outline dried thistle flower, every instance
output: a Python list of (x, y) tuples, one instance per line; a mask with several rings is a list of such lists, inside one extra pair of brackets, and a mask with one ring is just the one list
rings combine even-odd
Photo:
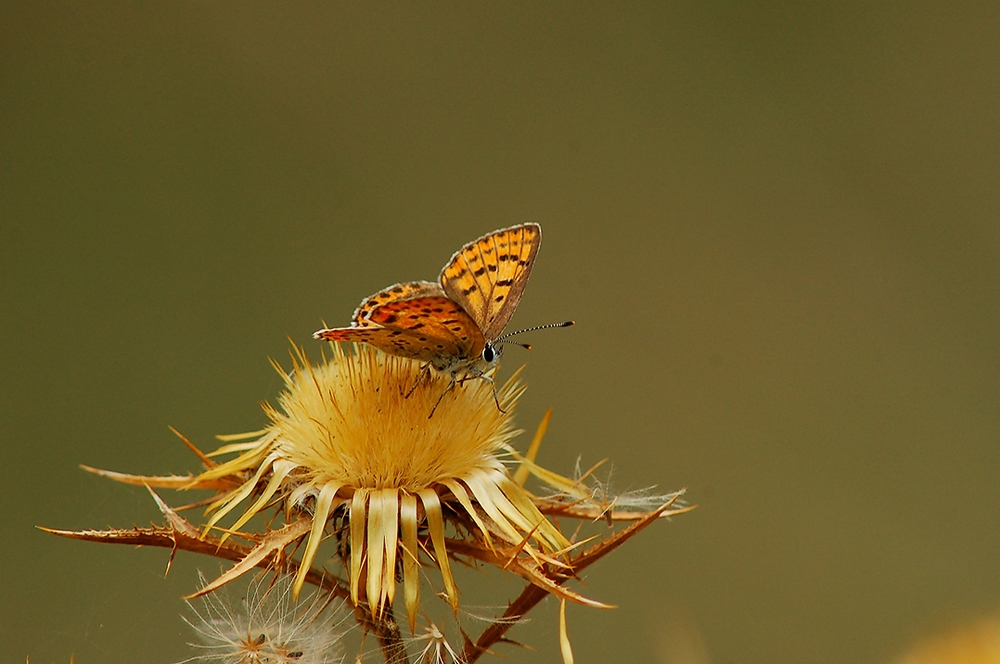
[(213, 453), (242, 452), (237, 457), (199, 474), (192, 486), (244, 473), (250, 476), (238, 489), (215, 501), (206, 532), (257, 492), (257, 497), (230, 528), (235, 531), (277, 499), (289, 510), (307, 511), (312, 523), (293, 593), (300, 591), (330, 518), (338, 508), (346, 510), (351, 601), (367, 602), (374, 616), (394, 602), (398, 561), (401, 565), (405, 604), (412, 629), (419, 604), (419, 531), (426, 528), (449, 601), (457, 609), (458, 593), (449, 563), (445, 523), (458, 524), (477, 541), (517, 548), (540, 561), (569, 546), (568, 540), (537, 509), (529, 494), (509, 476), (503, 462), (515, 432), (512, 411), (522, 391), (514, 377), (498, 389), (496, 404), (492, 383), (476, 379), (449, 391), (450, 377), (421, 370), (419, 363), (359, 346), (351, 353), (334, 344), (332, 360), (311, 367), (299, 349), (277, 408), (266, 407), (271, 424), (251, 441), (228, 445)]
[[(683, 491), (656, 497), (644, 492), (614, 496), (606, 484), (593, 481), (592, 470), (568, 479), (534, 463), (552, 411), (545, 415), (523, 457), (509, 445), (515, 434), (512, 411), (523, 390), (515, 375), (494, 393), (493, 383), (481, 380), (452, 382), (452, 376), (424, 370), (419, 363), (362, 346), (349, 353), (335, 344), (332, 359), (312, 367), (298, 348), (277, 407), (264, 406), (272, 424), (258, 432), (221, 437), (227, 444), (207, 456), (181, 436), (208, 469), (197, 476), (142, 476), (90, 469), (109, 478), (148, 487), (166, 521), (161, 526), (100, 530), (44, 530), (75, 539), (193, 551), (237, 562), (234, 566), (192, 596), (209, 594), (257, 567), (291, 571), (294, 579), (282, 596), (295, 598), (306, 582), (321, 588), (325, 597), (349, 600), (357, 621), (377, 638), (387, 662), (408, 662), (406, 645), (392, 612), (397, 582), (401, 582), (411, 633), (416, 633), (422, 564), (440, 569), (445, 598), (457, 613), (459, 595), (449, 560), (486, 563), (512, 572), (529, 581), (520, 594), (473, 639), (461, 626), (461, 653), (439, 631), (426, 632), (421, 657), (429, 661), (453, 659), (470, 664), (506, 638), (507, 632), (548, 595), (603, 609), (609, 607), (566, 588), (581, 572), (659, 519), (691, 510), (677, 502)], [(630, 526), (580, 541), (566, 538), (549, 516), (607, 522), (632, 521)], [(260, 655), (271, 641), (251, 631), (211, 631), (222, 652)], [(332, 532), (339, 539), (347, 582), (314, 564), (321, 540)], [(212, 489), (214, 497), (174, 510), (152, 488)], [(207, 525), (197, 528), (177, 511), (207, 504), (212, 515)], [(543, 499), (528, 493), (522, 486), (531, 474), (556, 491)], [(572, 661), (564, 609), (560, 612), (559, 638), (564, 661)], [(265, 512), (272, 516), (261, 531), (243, 530), (250, 519)], [(242, 509), (233, 526), (222, 528), (223, 518)], [(299, 661), (306, 651), (289, 650), (280, 656)], [(301, 545), (303, 553), (295, 560), (287, 550)], [(211, 458), (233, 454), (235, 458), (219, 463)], [(506, 468), (512, 462), (520, 465), (512, 475)]]

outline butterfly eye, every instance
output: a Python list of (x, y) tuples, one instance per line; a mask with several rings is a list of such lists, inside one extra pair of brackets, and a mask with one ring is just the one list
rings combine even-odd
[(488, 363), (494, 362), (499, 356), (502, 350), (499, 346), (495, 347), (487, 342), (482, 352), (482, 359)]

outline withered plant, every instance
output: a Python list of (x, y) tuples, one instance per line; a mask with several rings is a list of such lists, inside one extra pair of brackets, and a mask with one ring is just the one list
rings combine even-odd
[[(178, 433), (204, 467), (200, 473), (182, 476), (144, 476), (84, 468), (114, 480), (148, 487), (164, 519), (161, 525), (105, 530), (46, 530), (61, 536), (100, 542), (169, 548), (171, 561), (178, 550), (197, 552), (233, 562), (232, 567), (188, 597), (206, 596), (258, 567), (269, 572), (287, 611), (307, 583), (328, 603), (345, 603), (365, 633), (374, 635), (386, 662), (474, 662), (508, 638), (508, 631), (550, 594), (561, 601), (559, 635), (564, 661), (572, 661), (565, 619), (566, 601), (600, 609), (611, 608), (570, 588), (583, 571), (658, 519), (690, 510), (677, 502), (681, 492), (656, 497), (648, 492), (615, 497), (587, 471), (566, 478), (535, 463), (551, 412), (544, 417), (525, 453), (511, 445), (517, 434), (512, 416), (523, 389), (516, 374), (495, 391), (491, 380), (470, 380), (456, 386), (447, 375), (422, 370), (420, 363), (361, 346), (348, 349), (334, 343), (332, 357), (312, 366), (301, 349), (295, 348), (284, 391), (276, 407), (264, 406), (271, 424), (257, 432), (219, 437), (225, 444), (207, 455)], [(475, 635), (458, 620), (461, 603), (453, 564), (491, 566), (519, 576), (526, 582), (520, 595)], [(232, 650), (223, 652), (231, 630), (223, 623), (243, 621), (211, 599), (200, 631), (223, 645), (197, 659), (223, 662), (334, 661), (326, 654), (285, 645), (280, 658), (266, 630), (233, 628)], [(430, 616), (425, 587), (435, 588), (456, 619), (458, 637), (449, 638)], [(180, 507), (169, 507), (153, 489), (206, 490), (211, 496)], [(598, 522), (603, 533), (581, 539), (579, 523)], [(183, 517), (180, 512), (206, 507), (204, 524)], [(524, 484), (531, 475), (541, 482), (546, 494), (530, 493)], [(310, 619), (293, 623), (307, 633), (322, 611), (306, 612)], [(322, 541), (333, 539), (330, 555), (318, 555)], [(397, 609), (406, 612), (405, 627), (396, 620)]]

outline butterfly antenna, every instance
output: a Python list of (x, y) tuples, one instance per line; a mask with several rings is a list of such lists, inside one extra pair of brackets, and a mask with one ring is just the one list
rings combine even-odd
[(494, 341), (493, 344), (505, 344), (518, 345), (526, 349), (532, 348), (529, 344), (507, 341), (510, 337), (524, 333), (545, 329), (568, 327), (574, 325), (576, 321), (571, 321), (541, 325), (520, 330), (503, 335)]

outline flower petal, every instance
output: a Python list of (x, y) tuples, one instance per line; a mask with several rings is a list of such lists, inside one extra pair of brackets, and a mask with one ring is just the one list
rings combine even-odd
[[(203, 530), (203, 535), (207, 533), (214, 525), (252, 493), (263, 474), (271, 468), (272, 463), (278, 459), (276, 455), (272, 455), (267, 457), (261, 464), (252, 478), (243, 484), (243, 486), (234, 494), (226, 498), (224, 503), (208, 521)], [(224, 533), (223, 541), (228, 537), (229, 533)]]
[(340, 487), (334, 484), (326, 484), (322, 488), (317, 499), (312, 521), (312, 527), (292, 591), (293, 598), (297, 598), (304, 582), (322, 538), (326, 523), (332, 510), (334, 500)]
[(492, 547), (492, 540), (488, 528), (481, 519), (470, 498), (465, 488), (458, 482), (452, 479), (443, 479), (442, 484), (448, 488), (463, 507), (479, 528), (488, 546)]
[(394, 600), (395, 592), (395, 577), (399, 527), (398, 523), (399, 509), (399, 491), (395, 489), (383, 489), (382, 494), (382, 507), (384, 520), (383, 529), (383, 539), (385, 550), (385, 557), (383, 569), (383, 591), (387, 605), (391, 606)]
[(419, 605), (419, 589), (420, 585), (419, 568), (419, 551), (417, 539), (418, 522), (417, 507), (417, 497), (404, 491), (401, 496), (400, 513), (401, 528), (403, 541), (402, 545), (404, 597), (411, 633), (415, 632), (415, 624), (417, 612)]
[(444, 535), (444, 525), (441, 504), (438, 495), (431, 489), (422, 489), (418, 494), (424, 507), (428, 523), (428, 527), (431, 537), (437, 561), (451, 606), (457, 613), (458, 603), (458, 594), (454, 579), (451, 572)]
[(280, 487), (285, 478), (296, 466), (294, 463), (283, 459), (277, 459), (272, 465), (272, 476), (258, 500), (250, 507), (246, 511), (229, 529), (235, 531), (239, 529), (267, 504)]
[(383, 587), (384, 533), (384, 510), (382, 505), (383, 493), (378, 490), (373, 490), (370, 494), (368, 506), (367, 525), (367, 588), (366, 592), (370, 610), (374, 617), (378, 614), (383, 604)]
[(357, 488), (353, 496), (350, 511), (350, 546), (351, 550), (350, 571), (350, 581), (352, 602), (357, 605), (360, 599), (360, 580), (365, 550), (366, 512), (367, 497), (370, 490), (362, 488)]

